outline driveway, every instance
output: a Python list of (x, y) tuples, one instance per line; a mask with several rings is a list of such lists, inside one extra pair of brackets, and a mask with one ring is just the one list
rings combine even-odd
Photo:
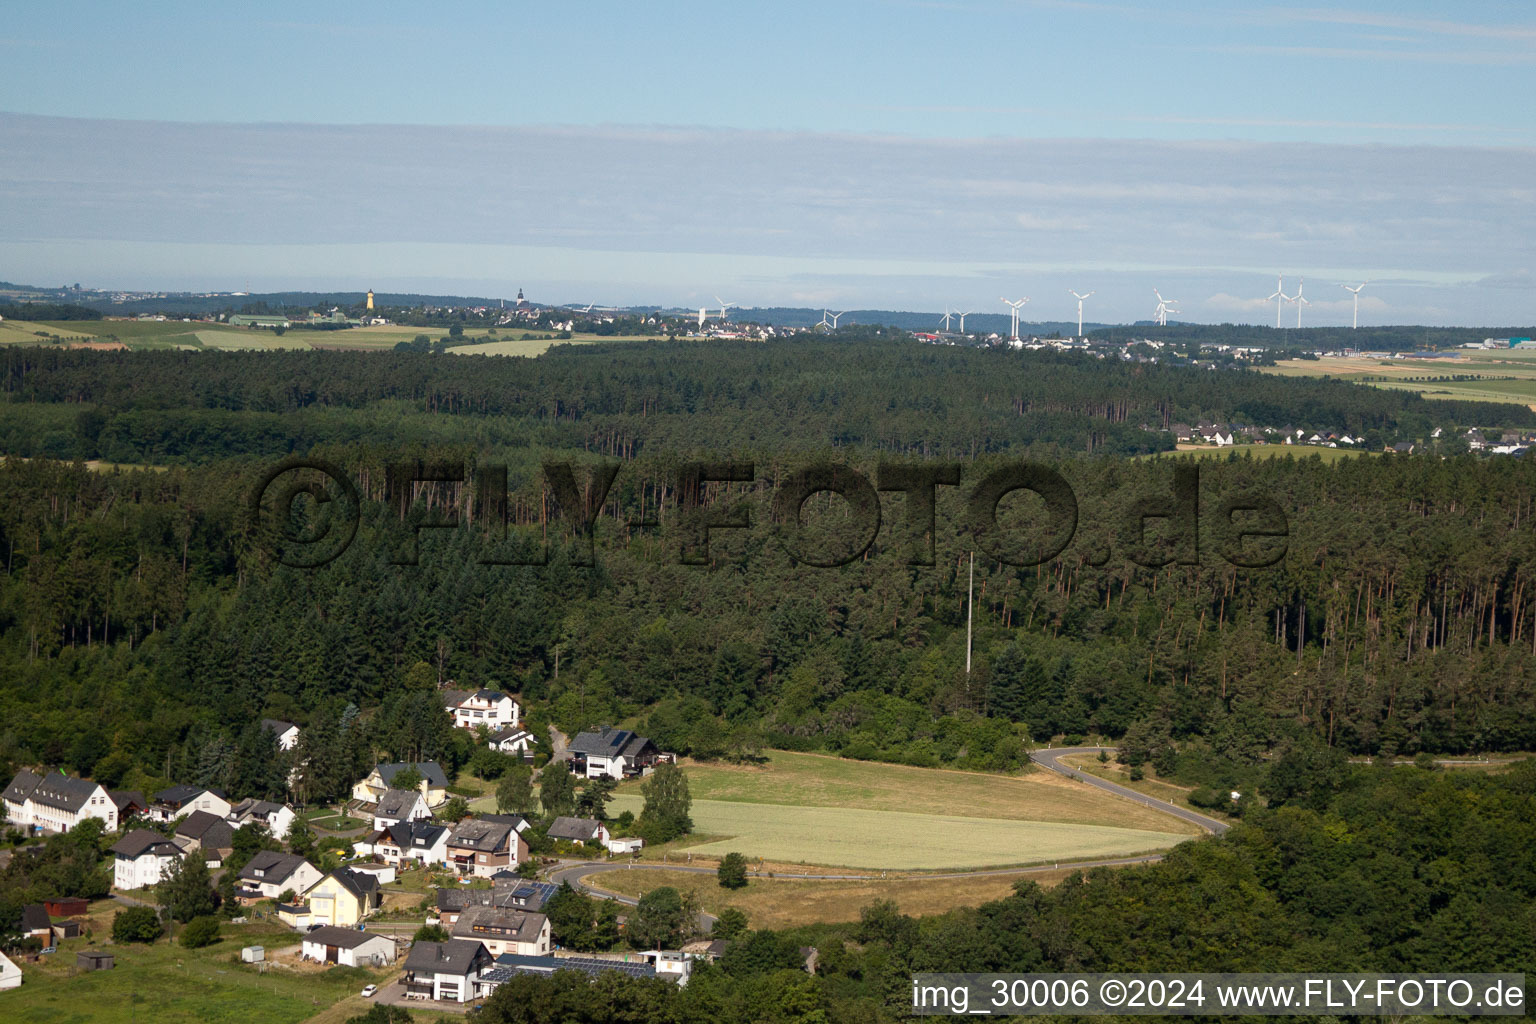
[(1148, 796), (1137, 791), (1068, 766), (1060, 761), (1063, 757), (1086, 754), (1095, 755), (1102, 751), (1113, 755), (1115, 748), (1083, 746), (1037, 750), (1030, 753), (1031, 760), (1045, 768), (1067, 777), (1086, 783), (1102, 790), (1192, 823), (1213, 834), (1222, 834), (1231, 827), (1226, 823), (1171, 803)]
[(373, 1002), (405, 1007), (414, 1011), (432, 1011), (465, 1014), (471, 1005), (455, 1002), (406, 998), (403, 977), (381, 987), (372, 999)]

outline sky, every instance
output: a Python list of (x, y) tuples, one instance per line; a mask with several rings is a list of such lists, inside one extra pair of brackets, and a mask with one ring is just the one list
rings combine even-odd
[(1536, 318), (1536, 8), (1524, 3), (1162, 4), (1011, 0), (818, 2), (814, 4), (267, 4), (247, 9), (175, 3), (19, 5), (0, 25), (0, 280), (113, 288), (413, 290), (623, 305), (789, 305), (1006, 312), (1000, 298), (1029, 297), (1025, 319), (1058, 320), (1077, 315), (1069, 289), (1095, 291), (1084, 308), (1089, 321), (1148, 319), (1161, 292), (1186, 320), (1274, 322), (1277, 275), (1290, 295), (1305, 277), (1303, 324), (1349, 323), (1354, 301), (1339, 285), (1363, 282), (1360, 322), (1528, 326)]

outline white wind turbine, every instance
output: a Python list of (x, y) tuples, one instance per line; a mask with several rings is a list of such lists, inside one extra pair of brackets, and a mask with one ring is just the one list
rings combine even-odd
[(1069, 294), (1073, 295), (1077, 300), (1078, 310), (1078, 331), (1077, 335), (1080, 339), (1083, 335), (1083, 304), (1085, 299), (1095, 293), (1093, 292), (1079, 294), (1074, 291), (1069, 289)]
[(950, 323), (953, 315), (947, 306), (943, 318), (943, 330), (947, 333), (950, 328)]
[(1011, 308), (1011, 340), (1018, 340), (1019, 336), (1020, 308), (1030, 300), (1026, 297), (1016, 301), (1011, 301), (1004, 298), (999, 298), (1003, 303)]
[(975, 311), (965, 311), (957, 314), (959, 321), (960, 334), (964, 335), (965, 331), (965, 317)]
[(824, 311), (824, 315), (831, 317), (831, 322), (830, 326), (832, 330), (836, 330), (838, 326), (838, 322), (841, 316), (846, 314), (847, 310), (836, 314), (831, 314)]
[(1167, 300), (1163, 298), (1158, 290), (1154, 288), (1154, 293), (1159, 301), (1155, 313), (1159, 326), (1167, 326), (1167, 317), (1170, 313), (1178, 315), (1180, 311), (1172, 307), (1179, 300)]
[(1283, 302), (1289, 300), (1283, 293), (1283, 273), (1277, 277), (1277, 289), (1272, 295), (1267, 297), (1265, 301), (1272, 300), (1276, 300), (1276, 329), (1281, 328), (1281, 314)]
[(828, 316), (829, 316), (828, 311), (824, 309), (823, 317), (819, 323), (814, 326), (830, 329), (832, 325), (829, 323)]
[(715, 297), (720, 309), (720, 319), (724, 320), (728, 318), (727, 313), (728, 308), (738, 305), (734, 303), (728, 303), (716, 295)]
[(1366, 281), (1357, 286), (1353, 287), (1346, 285), (1341, 285), (1344, 289), (1353, 293), (1353, 316), (1352, 329), (1358, 329), (1358, 310), (1359, 292), (1370, 282)]
[(1296, 303), (1297, 309), (1297, 318), (1296, 327), (1300, 329), (1302, 306), (1312, 304), (1303, 296), (1304, 282), (1304, 278), (1300, 278), (1298, 284), (1298, 293), (1290, 300)]

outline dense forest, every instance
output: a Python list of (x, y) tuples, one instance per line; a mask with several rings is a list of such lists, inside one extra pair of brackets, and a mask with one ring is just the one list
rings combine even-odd
[[(1307, 738), (1352, 754), (1519, 750), (1536, 748), (1536, 557), (1530, 531), (1536, 467), (1527, 460), (1372, 456), (1325, 464), (1316, 457), (1204, 462), (1195, 521), (1154, 519), (1145, 540), (1137, 518), (1171, 502), (1170, 463), (1115, 457), (1160, 446), (1139, 423), (1210, 416), (1402, 430), (1456, 425), (1480, 409), (1330, 382), (1109, 364), (1077, 357), (806, 340), (803, 344), (653, 344), (559, 349), (536, 361), (390, 353), (90, 353), (11, 349), (5, 363), (4, 437), (58, 454), (164, 466), (98, 473), (78, 463), (9, 460), (0, 476), (0, 556), (0, 761), (58, 766), (140, 789), (216, 770), (262, 715), (301, 722), (317, 747), (314, 798), (335, 794), (374, 756), (468, 757), (443, 734), (417, 735), (410, 704), (443, 680), (510, 687), (564, 728), (636, 721), (667, 748), (706, 756), (765, 744), (919, 763), (1003, 770), (1019, 764), (1030, 742), (1099, 734), (1189, 780), (1219, 787), (1246, 779), (1285, 745)], [(293, 450), (342, 466), (359, 493), (357, 537), (339, 558), (315, 570), (285, 567), (247, 505), (265, 470)], [(881, 528), (862, 549), (843, 499), (820, 493), (804, 506), (806, 529), (848, 563), (824, 569), (796, 560), (771, 498), (797, 470), (830, 460), (878, 481), (887, 459), (914, 467), (954, 461), (960, 486), (939, 486), (930, 542), (900, 493), (883, 493)], [(1054, 465), (1077, 497), (1077, 526), (1064, 547), (1037, 566), (973, 533), (966, 502), (990, 472), (1025, 457)], [(703, 458), (753, 463), (752, 483), (706, 485), (705, 506), (747, 505), (749, 527), (713, 531), (707, 565), (683, 554), (689, 520), (678, 504), (684, 462)], [(1225, 501), (1258, 491), (1285, 516), (1279, 562), (1256, 569), (1222, 519)], [(600, 463), (614, 470), (590, 534), (575, 535), (572, 490)], [(1006, 535), (1028, 547), (1043, 529), (1038, 500), (1022, 492), (999, 505)], [(463, 483), (403, 481), (389, 466), (461, 464)], [(966, 558), (976, 551), (975, 662), (965, 672)], [(576, 462), (564, 490), (541, 466)], [(413, 529), (456, 514), (459, 529)]]

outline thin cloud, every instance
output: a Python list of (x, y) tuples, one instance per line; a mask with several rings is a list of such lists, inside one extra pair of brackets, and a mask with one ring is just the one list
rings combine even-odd
[(1276, 10), (1271, 12), (1281, 19), (1387, 29), (1396, 29), (1438, 36), (1450, 35), (1494, 39), (1503, 41), (1520, 39), (1536, 41), (1536, 26), (1517, 24), (1493, 24), (1465, 21), (1417, 18), (1360, 11), (1318, 9)]

